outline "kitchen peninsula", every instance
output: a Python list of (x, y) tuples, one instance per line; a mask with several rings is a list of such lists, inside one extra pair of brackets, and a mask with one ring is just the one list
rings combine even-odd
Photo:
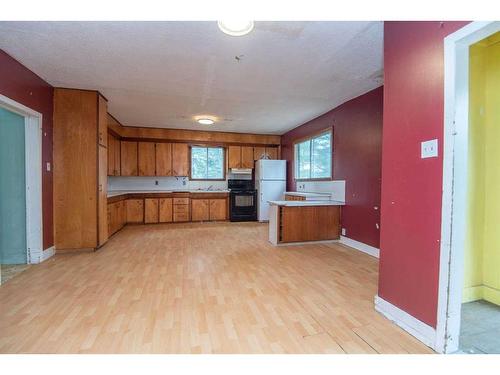
[(283, 201), (269, 201), (270, 207), (269, 232), (269, 241), (274, 245), (280, 245), (291, 243), (315, 241), (336, 240), (340, 238), (340, 217), (341, 207), (344, 202), (330, 200), (316, 201), (312, 200), (306, 201), (287, 200)]

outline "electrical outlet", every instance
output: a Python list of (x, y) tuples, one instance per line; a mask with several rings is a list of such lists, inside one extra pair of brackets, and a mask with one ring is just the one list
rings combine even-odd
[(157, 180), (155, 180), (155, 185), (158, 186), (159, 185), (159, 181)]
[(52, 163), (48, 162), (46, 164), (46, 169), (47, 171), (51, 171), (51, 164)]
[(427, 141), (421, 142), (421, 157), (422, 159), (427, 158), (437, 157), (438, 155), (438, 140), (436, 139), (435, 139)]
[(346, 236), (346, 228), (342, 228), (341, 231), (342, 236)]

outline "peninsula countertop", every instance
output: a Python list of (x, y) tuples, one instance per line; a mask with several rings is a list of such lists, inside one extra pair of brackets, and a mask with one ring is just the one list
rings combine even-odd
[(283, 200), (285, 201), (269, 201), (267, 202), (271, 205), (277, 206), (292, 207), (298, 207), (305, 206), (303, 207), (312, 206), (341, 206), (345, 205), (345, 202), (330, 200), (315, 200), (293, 201), (289, 201)]

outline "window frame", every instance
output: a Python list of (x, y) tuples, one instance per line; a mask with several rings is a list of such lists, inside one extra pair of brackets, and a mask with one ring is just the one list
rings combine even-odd
[[(189, 180), (198, 181), (226, 181), (226, 153), (227, 151), (225, 146), (219, 145), (196, 144), (189, 144)], [(210, 148), (218, 148), (222, 149), (222, 169), (223, 173), (222, 178), (194, 178), (192, 174), (192, 148), (194, 147), (205, 148), (209, 149)]]
[[(333, 181), (333, 165), (334, 147), (333, 149), (334, 142), (333, 135), (334, 135), (333, 131), (333, 127), (329, 127), (304, 137), (294, 140), (293, 145), (293, 163), (292, 167), (293, 179), (298, 182), (303, 181)], [(328, 133), (330, 133), (331, 147), (331, 152), (330, 159), (331, 157), (330, 168), (330, 176), (321, 178), (296, 178), (296, 145), (304, 142), (313, 139)]]

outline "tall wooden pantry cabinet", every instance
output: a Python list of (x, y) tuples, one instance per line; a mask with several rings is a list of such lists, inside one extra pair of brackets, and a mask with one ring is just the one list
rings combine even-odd
[(54, 125), (53, 134), (54, 182), (54, 214), (55, 244), (56, 252), (95, 249), (103, 245), (108, 240), (107, 217), (107, 148), (108, 144), (107, 119), (107, 100), (97, 91), (58, 88), (54, 89)]

